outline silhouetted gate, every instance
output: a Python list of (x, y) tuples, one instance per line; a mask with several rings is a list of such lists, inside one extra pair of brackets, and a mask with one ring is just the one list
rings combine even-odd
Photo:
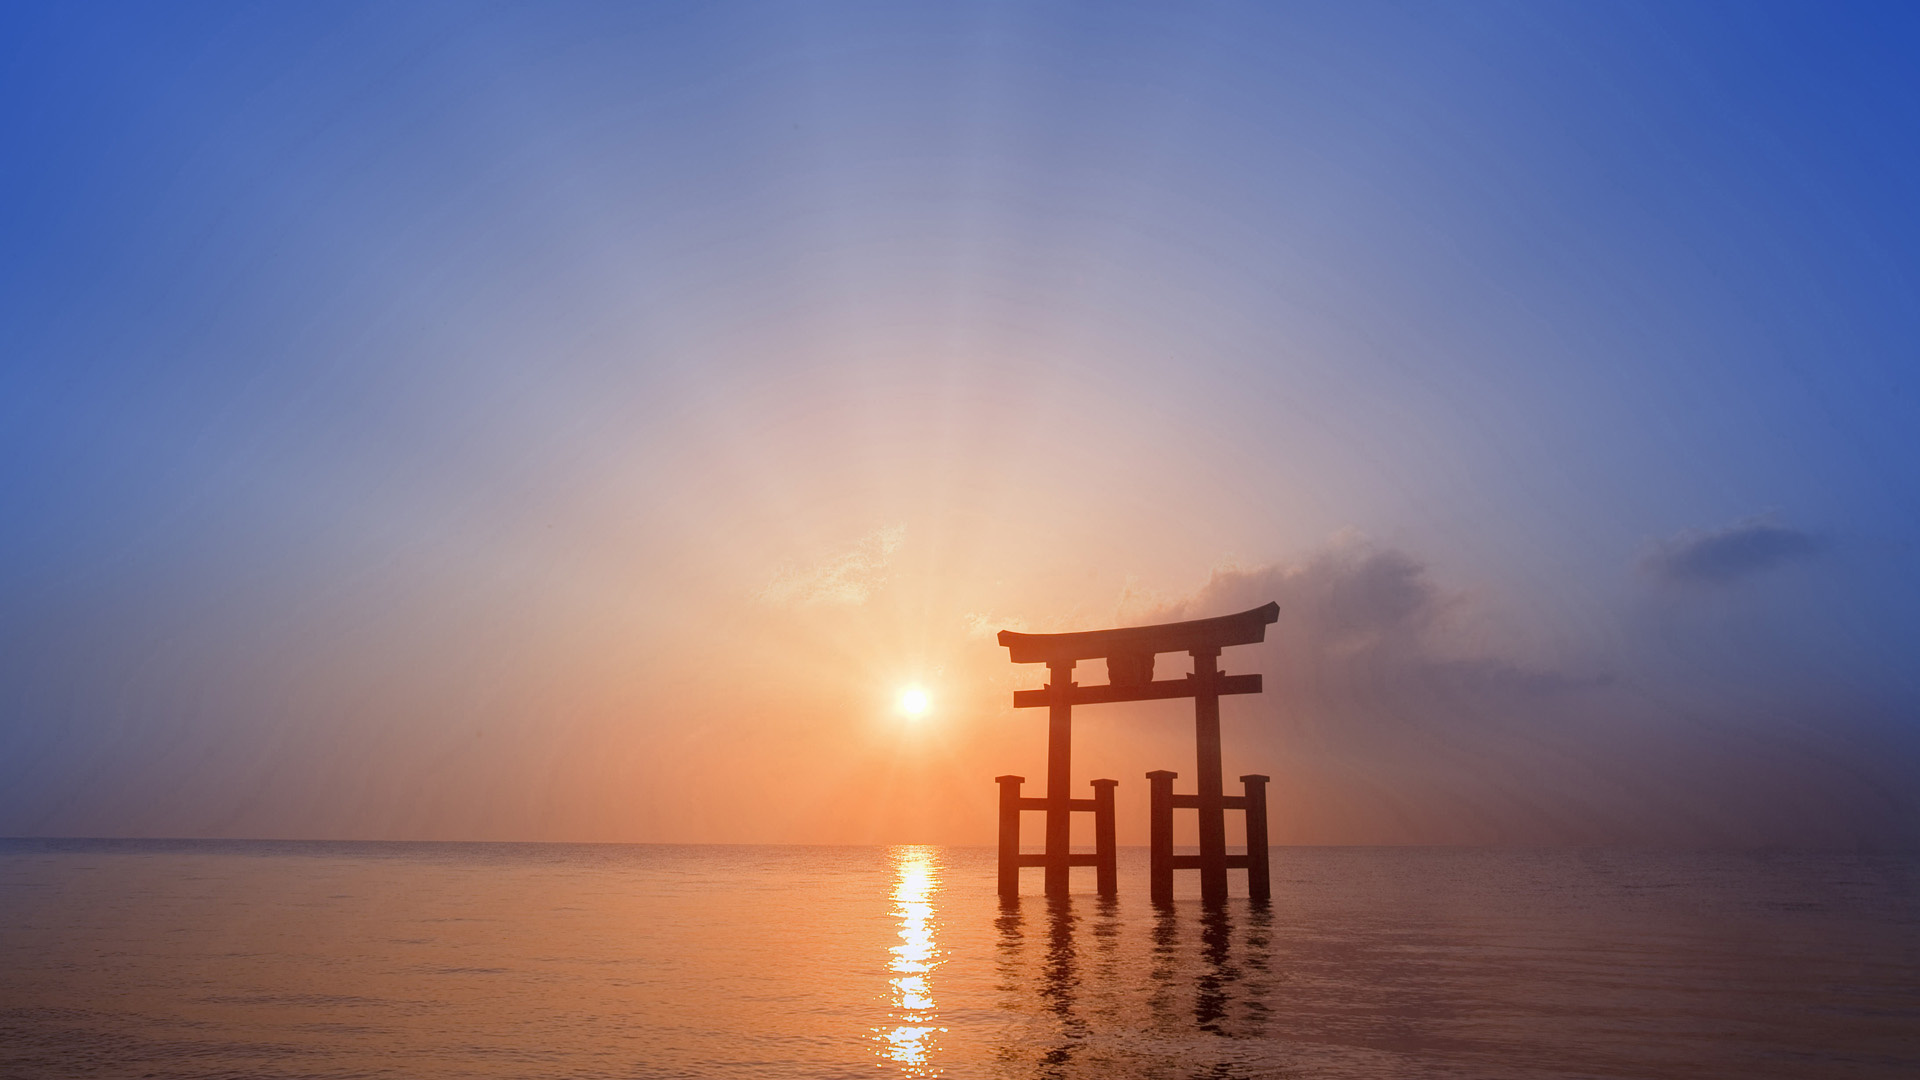
[[(1270, 897), (1264, 774), (1242, 776), (1245, 795), (1226, 796), (1223, 789), (1219, 697), (1262, 692), (1260, 674), (1227, 675), (1217, 669), (1221, 648), (1264, 641), (1266, 627), (1278, 620), (1278, 603), (1270, 604), (1230, 616), (1176, 623), (1063, 634), (1024, 634), (1004, 630), (997, 637), (1015, 663), (1047, 663), (1050, 681), (1042, 689), (1014, 692), (1015, 708), (1048, 706), (1050, 716), (1047, 791), (1044, 797), (1021, 797), (1022, 776), (1000, 776), (999, 891), (1004, 898), (1018, 896), (1020, 867), (1044, 866), (1047, 895), (1066, 895), (1071, 865), (1095, 865), (1099, 894), (1111, 896), (1117, 891), (1115, 867), (1114, 779), (1093, 780), (1094, 798), (1071, 799), (1071, 706), (1192, 697), (1196, 701), (1197, 792), (1189, 796), (1172, 793), (1176, 773), (1159, 769), (1146, 775), (1150, 782), (1151, 895), (1156, 904), (1171, 901), (1174, 869), (1200, 869), (1203, 899), (1210, 904), (1226, 899), (1228, 868), (1246, 868), (1250, 895), (1259, 900)], [(1196, 857), (1172, 854), (1173, 809), (1198, 810), (1200, 851)], [(1045, 854), (1020, 854), (1020, 811), (1043, 810), (1047, 813)], [(1095, 814), (1096, 852), (1088, 856), (1069, 853), (1071, 812), (1089, 811)], [(1156, 654), (1185, 651), (1193, 657), (1193, 673), (1181, 679), (1153, 680)], [(1247, 854), (1229, 857), (1225, 849), (1225, 810), (1246, 811)], [(1077, 661), (1105, 657), (1110, 678), (1106, 685), (1080, 686), (1070, 680)]]

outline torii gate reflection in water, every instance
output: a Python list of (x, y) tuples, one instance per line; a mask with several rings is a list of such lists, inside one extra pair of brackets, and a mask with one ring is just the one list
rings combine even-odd
[[(1097, 892), (1105, 897), (1117, 894), (1113, 779), (1093, 779), (1094, 799), (1071, 799), (1071, 706), (1190, 697), (1196, 699), (1197, 791), (1192, 795), (1174, 795), (1171, 785), (1178, 773), (1162, 770), (1146, 773), (1150, 783), (1151, 896), (1155, 903), (1171, 902), (1174, 869), (1199, 869), (1204, 903), (1226, 900), (1228, 868), (1246, 868), (1251, 896), (1261, 901), (1270, 898), (1265, 789), (1269, 776), (1243, 775), (1244, 796), (1226, 796), (1223, 789), (1219, 697), (1262, 692), (1261, 675), (1226, 675), (1217, 669), (1221, 648), (1264, 641), (1266, 627), (1278, 620), (1277, 602), (1233, 615), (1178, 623), (1063, 634), (1024, 634), (1003, 630), (997, 637), (1015, 663), (1047, 663), (1050, 681), (1042, 689), (1014, 692), (1015, 708), (1048, 706), (1050, 722), (1046, 797), (1021, 797), (1022, 776), (997, 776), (1000, 787), (998, 886), (1002, 898), (1018, 897), (1020, 867), (1043, 865), (1048, 896), (1066, 896), (1071, 865), (1094, 865), (1097, 869)], [(1172, 853), (1172, 811), (1178, 807), (1198, 810), (1200, 855), (1179, 857)], [(1045, 854), (1020, 854), (1020, 811), (1046, 811)], [(1096, 853), (1090, 856), (1069, 853), (1071, 812), (1088, 811), (1095, 813)], [(1182, 679), (1153, 680), (1154, 659), (1162, 652), (1187, 652), (1193, 657), (1193, 673)], [(1246, 811), (1247, 854), (1229, 857), (1225, 849), (1225, 810)], [(1105, 657), (1110, 678), (1107, 685), (1079, 686), (1070, 680), (1077, 661)]]

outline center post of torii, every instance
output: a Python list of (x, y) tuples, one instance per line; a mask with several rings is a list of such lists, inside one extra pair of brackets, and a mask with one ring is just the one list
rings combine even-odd
[[(1071, 798), (1071, 718), (1072, 706), (1192, 697), (1195, 701), (1196, 793), (1176, 796), (1171, 788), (1177, 772), (1150, 771), (1150, 890), (1154, 903), (1171, 902), (1175, 869), (1199, 869), (1204, 903), (1225, 901), (1229, 868), (1245, 868), (1252, 898), (1265, 901), (1270, 895), (1264, 774), (1243, 775), (1244, 795), (1225, 795), (1221, 754), (1219, 697), (1262, 692), (1260, 674), (1228, 675), (1218, 669), (1222, 648), (1264, 641), (1266, 627), (1278, 620), (1277, 602), (1233, 615), (1195, 621), (1064, 634), (1026, 634), (1003, 630), (997, 637), (1015, 663), (1047, 663), (1050, 681), (1043, 689), (1014, 692), (1015, 708), (1047, 706), (1049, 713), (1047, 793), (1044, 797), (1022, 797), (1023, 776), (997, 776), (1000, 792), (998, 885), (1002, 898), (1018, 897), (1021, 867), (1044, 866), (1047, 895), (1066, 896), (1071, 866), (1095, 865), (1099, 895), (1113, 896), (1117, 890), (1113, 779), (1093, 779), (1094, 798)], [(1198, 810), (1198, 856), (1173, 855), (1173, 809)], [(1030, 810), (1046, 812), (1045, 854), (1023, 855), (1020, 851), (1020, 812)], [(1095, 853), (1075, 855), (1070, 852), (1071, 814), (1077, 810), (1095, 814)], [(1193, 658), (1193, 672), (1182, 679), (1153, 679), (1156, 654), (1185, 651)], [(1245, 855), (1226, 854), (1225, 811), (1245, 811), (1247, 848)], [(1070, 678), (1078, 661), (1105, 658), (1110, 682), (1082, 687)]]

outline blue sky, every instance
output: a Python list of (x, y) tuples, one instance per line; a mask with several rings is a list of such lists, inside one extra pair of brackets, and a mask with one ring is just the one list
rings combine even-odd
[[(1246, 763), (1296, 780), (1293, 842), (1535, 839), (1912, 844), (1919, 778), (1916, 386), (1920, 25), (1901, 7), (1785, 5), (414, 5), (20, 6), (0, 15), (0, 501), (0, 833), (984, 841), (993, 775), (1039, 746), (984, 628), (1081, 629), (1281, 591), (1299, 597), (1293, 651), (1250, 661), (1296, 678), (1241, 718)], [(1155, 713), (1112, 734), (1111, 773), (1128, 779), (1182, 750)], [(818, 793), (787, 773), (794, 761), (897, 779), (871, 806)], [(905, 737), (879, 703), (914, 679), (936, 687), (938, 730)], [(702, 802), (744, 768), (791, 825)]]

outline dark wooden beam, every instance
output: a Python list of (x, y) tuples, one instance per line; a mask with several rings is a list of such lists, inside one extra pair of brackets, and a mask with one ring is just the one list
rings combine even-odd
[(1211, 650), (1264, 641), (1265, 627), (1277, 621), (1279, 608), (1276, 602), (1236, 614), (1186, 622), (1057, 634), (1026, 634), (1003, 630), (998, 636), (999, 643), (1009, 649), (1012, 663), (1057, 663), (1115, 656), (1128, 657), (1197, 650)]
[[(1018, 802), (1018, 809), (1025, 811), (1041, 811), (1050, 810), (1055, 805), (1054, 801), (1046, 797), (1019, 797)], [(1068, 808), (1072, 811), (1095, 811), (1099, 810), (1097, 798), (1067, 799)]]
[[(1171, 796), (1171, 806), (1176, 809), (1198, 809), (1201, 805), (1200, 796), (1196, 794), (1190, 795), (1175, 794)], [(1223, 796), (1219, 802), (1223, 809), (1245, 810), (1249, 806), (1245, 796)]]
[[(1197, 697), (1203, 689), (1201, 682), (1192, 675), (1180, 679), (1155, 681), (1135, 686), (1117, 686), (1106, 684), (1086, 686), (1074, 685), (1069, 688), (1067, 699), (1070, 705), (1085, 705), (1137, 701)], [(1262, 693), (1263, 684), (1261, 674), (1217, 675), (1214, 693), (1219, 696)], [(1048, 687), (1014, 692), (1014, 708), (1049, 706), (1055, 702), (1054, 691)]]
[[(1051, 867), (1062, 865), (1058, 856), (1041, 853), (1024, 853), (1017, 856), (1019, 865), (1023, 867)], [(1072, 853), (1065, 856), (1064, 866), (1099, 866), (1102, 855), (1098, 853)]]
[[(1171, 855), (1171, 869), (1200, 869), (1204, 871), (1207, 866), (1206, 855)], [(1248, 867), (1250, 856), (1245, 854), (1228, 854), (1223, 856), (1225, 869), (1242, 869)]]

